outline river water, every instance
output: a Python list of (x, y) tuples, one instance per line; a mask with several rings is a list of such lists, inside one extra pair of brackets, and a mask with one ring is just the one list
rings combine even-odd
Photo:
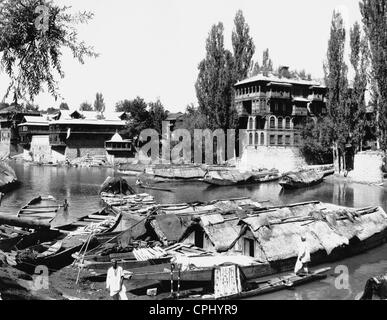
[[(156, 201), (163, 203), (174, 203), (245, 197), (250, 197), (258, 201), (270, 201), (272, 205), (294, 203), (317, 200), (346, 206), (355, 207), (382, 206), (387, 212), (387, 187), (349, 183), (333, 177), (328, 177), (323, 184), (309, 188), (284, 193), (276, 182), (252, 186), (225, 187), (219, 188), (210, 187), (203, 183), (176, 183), (162, 184), (168, 188), (173, 189), (174, 192), (146, 191), (154, 196)], [(59, 200), (68, 199), (70, 206), (70, 212), (75, 215), (87, 212), (93, 213), (101, 208), (98, 193), (100, 186), (108, 176), (116, 175), (113, 169), (103, 168), (77, 168), (45, 167), (19, 162), (10, 163), (22, 184), (20, 188), (5, 197), (1, 206), (1, 213), (14, 214), (33, 197), (39, 195), (52, 195)], [(353, 299), (362, 291), (368, 278), (387, 272), (387, 244), (367, 253), (329, 265), (333, 268), (331, 274), (326, 280), (306, 285), (291, 291), (285, 291), (260, 297), (260, 299)], [(348, 270), (349, 274), (349, 281), (347, 284), (345, 276), (339, 276), (343, 271)], [(127, 179), (134, 184), (135, 178), (131, 177)]]

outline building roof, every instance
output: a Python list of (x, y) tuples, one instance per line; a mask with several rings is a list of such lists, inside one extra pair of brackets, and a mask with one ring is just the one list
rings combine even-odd
[(24, 116), (24, 119), (22, 123), (17, 126), (26, 126), (24, 125), (33, 126), (48, 126), (49, 124), (49, 122), (46, 117), (42, 116)]
[(113, 136), (109, 142), (122, 142), (123, 140), (123, 139), (119, 133), (117, 131)]
[(243, 80), (236, 83), (235, 86), (257, 82), (261, 81), (279, 83), (283, 84), (285, 83), (293, 85), (303, 85), (314, 86), (318, 86), (322, 85), (319, 82), (315, 81), (302, 80), (294, 79), (280, 78), (272, 75), (270, 76), (265, 76), (261, 74), (258, 75), (250, 78), (248, 78)]
[(111, 120), (113, 121), (105, 120), (101, 120), (93, 119), (95, 120), (81, 119), (60, 119), (55, 121), (53, 121), (49, 123), (55, 125), (53, 124), (76, 125), (92, 125), (113, 126), (124, 126), (126, 125), (126, 121), (118, 120)]
[(183, 113), (179, 112), (177, 113), (169, 113), (167, 118), (166, 121), (172, 121), (176, 120), (184, 115)]
[(87, 111), (71, 110), (73, 111), (67, 110), (61, 110), (57, 117), (57, 120), (71, 120), (81, 118), (84, 120), (97, 120), (116, 121), (120, 121), (124, 120), (127, 116), (127, 113), (123, 112), (103, 112), (102, 117), (100, 112), (94, 111)]

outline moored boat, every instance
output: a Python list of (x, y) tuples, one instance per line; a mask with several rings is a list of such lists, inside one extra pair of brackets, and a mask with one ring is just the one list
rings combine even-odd
[(318, 172), (314, 170), (304, 170), (302, 171), (285, 173), (279, 182), (282, 188), (287, 189), (294, 189), (303, 188), (319, 184), (323, 182), (324, 176), (324, 172)]

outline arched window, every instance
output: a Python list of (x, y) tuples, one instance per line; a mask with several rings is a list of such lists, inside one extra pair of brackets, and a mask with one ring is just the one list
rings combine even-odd
[(280, 117), (278, 119), (278, 128), (281, 129), (283, 128), (283, 119), (284, 118)]
[(261, 133), (260, 142), (261, 145), (264, 145), (264, 133)]
[(273, 115), (270, 119), (270, 128), (273, 129), (276, 127), (275, 122), (276, 119)]
[(258, 145), (259, 143), (258, 138), (259, 140), (259, 136), (257, 132), (255, 134), (255, 145)]
[(253, 135), (251, 132), (249, 135), (249, 145), (253, 145)]
[(285, 120), (285, 128), (287, 129), (291, 129), (291, 119), (288, 117), (286, 117)]

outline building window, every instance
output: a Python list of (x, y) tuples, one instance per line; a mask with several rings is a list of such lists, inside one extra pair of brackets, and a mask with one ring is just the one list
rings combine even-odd
[(279, 117), (281, 118), (278, 118), (278, 129), (283, 129), (283, 118)]
[(247, 256), (253, 257), (255, 256), (254, 251), (254, 240), (245, 238), (244, 241), (244, 255)]
[(288, 116), (285, 120), (285, 128), (287, 129), (291, 129), (291, 121), (289, 117)]
[(259, 136), (257, 132), (255, 134), (255, 145), (258, 145), (259, 143), (258, 138), (259, 140)]
[(275, 145), (275, 135), (270, 135), (270, 145)]
[(261, 137), (260, 142), (261, 145), (264, 145), (264, 133), (261, 133)]
[(253, 145), (253, 135), (251, 132), (249, 135), (249, 145)]
[(288, 134), (285, 138), (285, 143), (286, 145), (290, 145), (291, 143), (290, 142), (290, 138), (291, 138)]
[(275, 128), (275, 121), (276, 119), (273, 115), (270, 119), (270, 128), (273, 129)]
[(282, 135), (278, 135), (278, 143), (279, 145), (283, 145), (283, 136)]

